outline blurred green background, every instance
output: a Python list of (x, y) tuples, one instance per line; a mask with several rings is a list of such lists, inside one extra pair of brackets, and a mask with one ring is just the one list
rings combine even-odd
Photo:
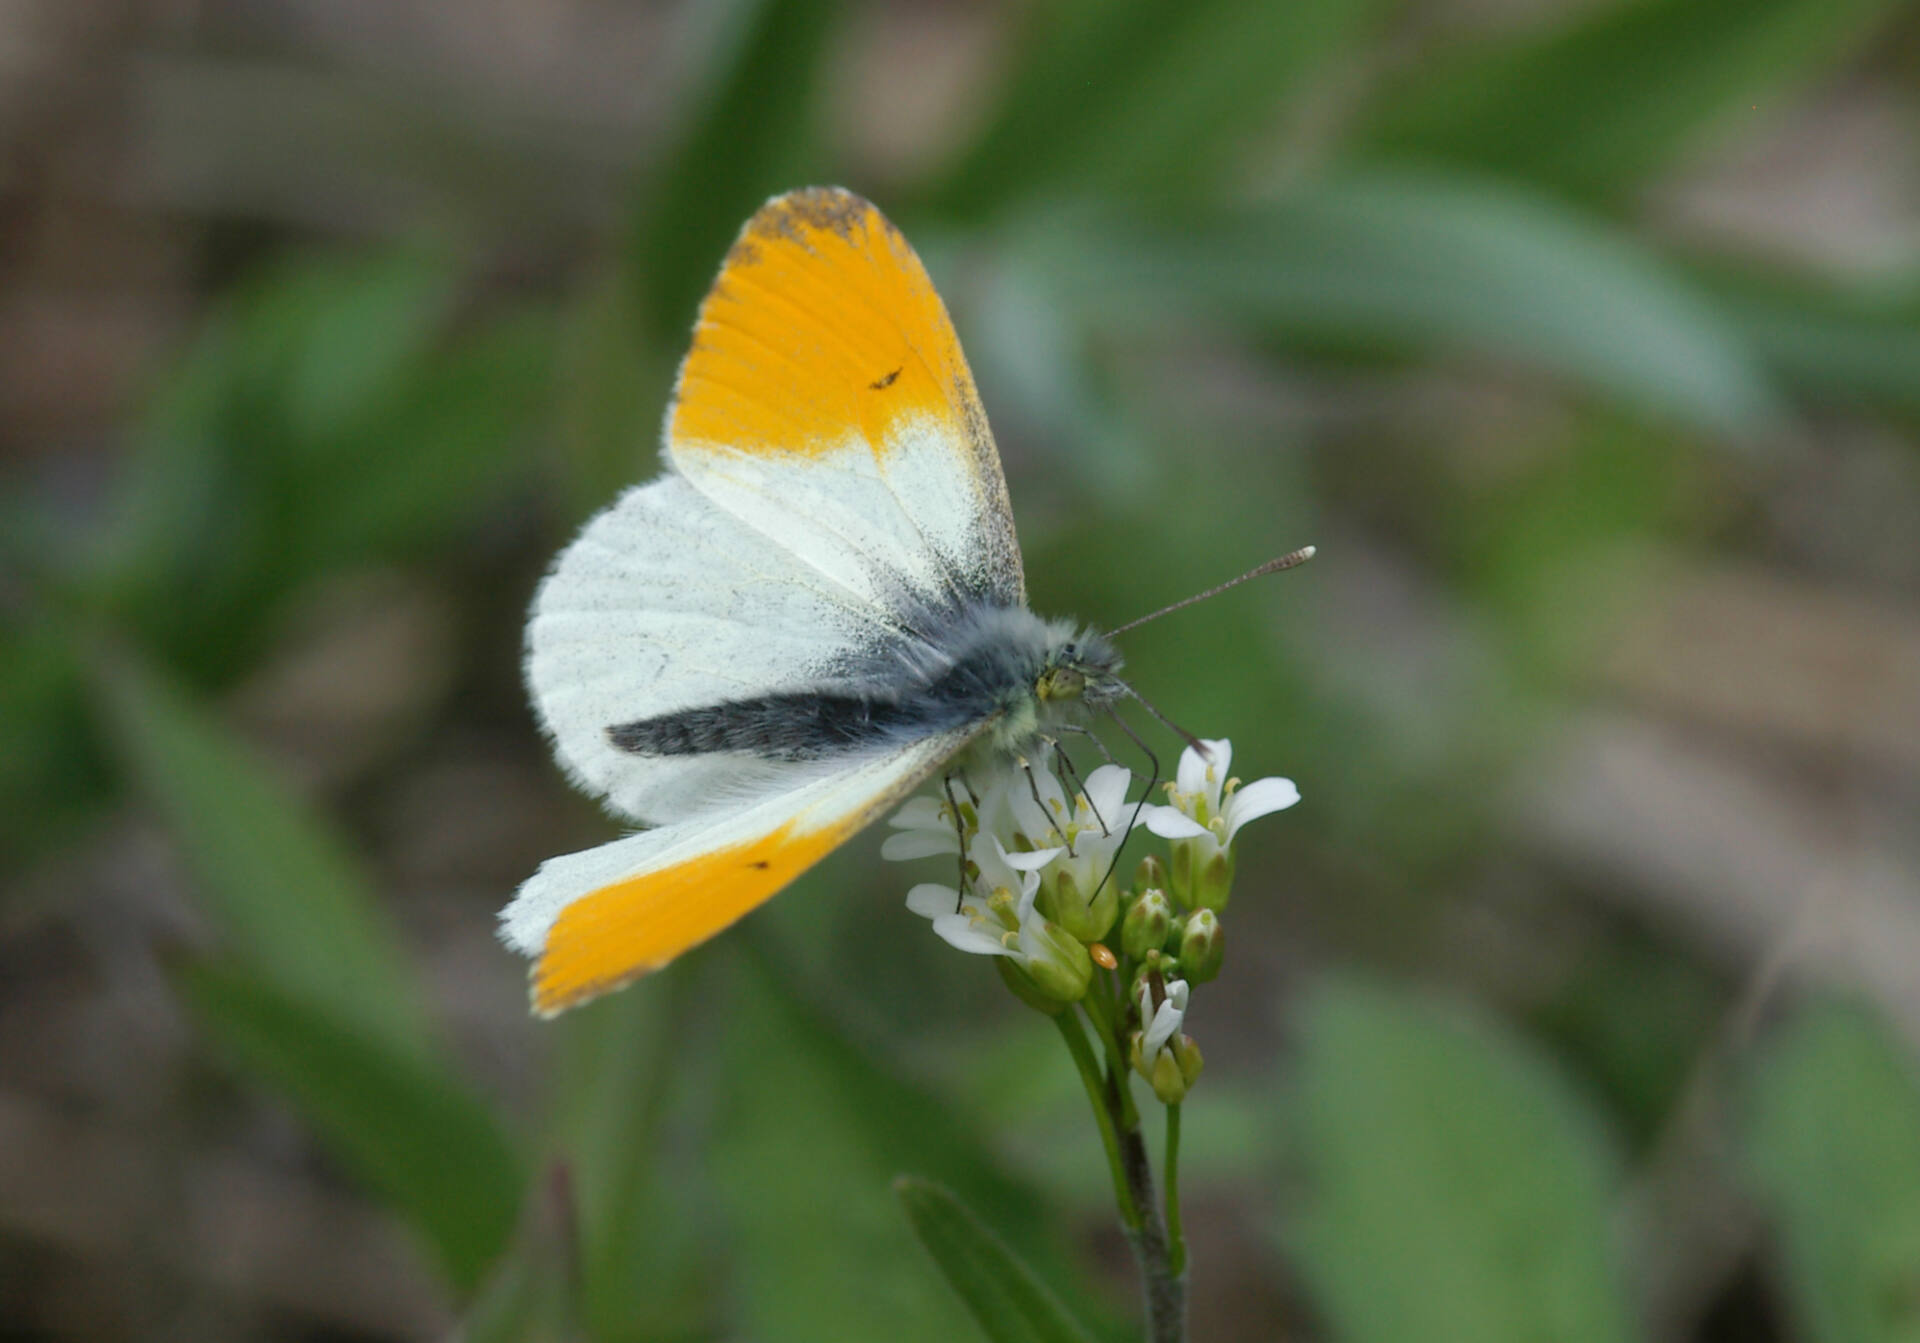
[(7, 1339), (963, 1339), (977, 1336), (888, 1192), (902, 1170), (954, 1186), (1109, 1339), (1129, 1336), (1135, 1291), (1083, 1098), (1050, 1030), (901, 906), (920, 870), (879, 864), (871, 835), (713, 947), (558, 1024), (526, 1015), (522, 964), (492, 941), (494, 912), (541, 859), (617, 833), (550, 763), (518, 685), (522, 611), (550, 554), (625, 483), (652, 475), (665, 386), (721, 251), (767, 194), (829, 180), (867, 193), (915, 239), (952, 308), (1004, 453), (1036, 608), (1113, 625), (1307, 541), (1316, 563), (1128, 636), (1136, 683), (1195, 732), (1232, 737), (1240, 774), (1293, 776), (1306, 801), (1244, 840), (1226, 971), (1188, 1019), (1209, 1066), (1185, 1113), (1195, 1337), (1236, 1340), (1920, 1340), (1920, 210), (1920, 15), (1888, 0), (1388, 0), (621, 4), (600, 0), (22, 0), (4, 12), (0, 536), (0, 1337)]

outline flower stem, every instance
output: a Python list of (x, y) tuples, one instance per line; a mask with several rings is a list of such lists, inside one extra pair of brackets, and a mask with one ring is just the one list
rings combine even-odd
[(1082, 1077), (1107, 1154), (1115, 1189), (1116, 1200), (1122, 1220), (1130, 1236), (1136, 1235), (1143, 1222), (1142, 1208), (1151, 1208), (1151, 1198), (1144, 1205), (1137, 1199), (1122, 1158), (1122, 1151), (1101, 1071), (1075, 1012), (1070, 1008), (1053, 1017)]
[(1137, 1205), (1146, 1210), (1137, 1229), (1128, 1233), (1142, 1276), (1148, 1319), (1147, 1343), (1186, 1343), (1186, 1275), (1172, 1264), (1166, 1235), (1154, 1197), (1151, 1171), (1143, 1135), (1137, 1127), (1120, 1135), (1122, 1165), (1130, 1192)]
[(1112, 996), (1105, 992), (1102, 977), (1096, 977), (1096, 990), (1083, 999), (1083, 1005), (1102, 1043), (1110, 1076), (1121, 1080), (1114, 1092), (1118, 1099), (1118, 1108), (1113, 1112), (1121, 1130), (1137, 1129), (1139, 1118), (1129, 1089), (1125, 1083), (1128, 1067), (1119, 1043), (1118, 1021), (1120, 1012)]
[(1183, 1275), (1186, 1267), (1186, 1247), (1182, 1229), (1178, 1185), (1178, 1166), (1181, 1129), (1181, 1104), (1176, 1103), (1166, 1106), (1166, 1146), (1163, 1167), (1165, 1186), (1165, 1215), (1169, 1244), (1169, 1269), (1176, 1275)]
[[(1186, 1343), (1186, 1281), (1183, 1263), (1174, 1264), (1155, 1194), (1146, 1144), (1130, 1094), (1130, 1074), (1119, 1057), (1111, 1004), (1102, 1001), (1097, 1008), (1089, 1006), (1089, 1016), (1102, 1036), (1111, 1064), (1103, 1079), (1076, 1017), (1068, 1024), (1069, 1013), (1062, 1013), (1058, 1019), (1088, 1088), (1114, 1170), (1117, 1200), (1122, 1221), (1141, 1272), (1149, 1325), (1148, 1343)], [(1093, 995), (1082, 1001), (1090, 1005), (1097, 1001)]]

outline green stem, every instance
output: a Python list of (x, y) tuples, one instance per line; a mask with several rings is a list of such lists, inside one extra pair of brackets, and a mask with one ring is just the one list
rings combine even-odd
[(1105, 1146), (1115, 1190), (1116, 1199), (1123, 1222), (1130, 1234), (1137, 1234), (1143, 1224), (1143, 1213), (1135, 1198), (1122, 1157), (1122, 1149), (1100, 1068), (1074, 1010), (1069, 1008), (1055, 1015), (1054, 1020), (1081, 1075)]
[(1129, 1068), (1119, 1044), (1117, 1025), (1118, 1014), (1110, 996), (1090, 992), (1082, 1001), (1088, 1016), (1101, 1040), (1108, 1067), (1108, 1074), (1114, 1083), (1112, 1091), (1117, 1100), (1116, 1116), (1121, 1130), (1131, 1132), (1139, 1127), (1139, 1118), (1127, 1079)]
[(1184, 1273), (1186, 1265), (1186, 1249), (1182, 1228), (1178, 1186), (1178, 1166), (1181, 1129), (1181, 1104), (1176, 1103), (1166, 1106), (1166, 1144), (1163, 1172), (1165, 1187), (1165, 1218), (1169, 1247), (1169, 1268), (1176, 1277)]

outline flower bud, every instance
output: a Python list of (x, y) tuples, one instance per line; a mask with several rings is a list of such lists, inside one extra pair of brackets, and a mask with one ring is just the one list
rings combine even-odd
[(1130, 1001), (1138, 999), (1142, 986), (1154, 981), (1156, 975), (1163, 991), (1166, 978), (1178, 976), (1178, 965), (1174, 959), (1158, 948), (1148, 948), (1140, 958), (1128, 988)]
[(1191, 983), (1206, 983), (1218, 975), (1224, 959), (1224, 936), (1220, 920), (1211, 908), (1202, 908), (1193, 912), (1186, 920), (1178, 957), (1184, 977)]
[(1224, 909), (1230, 896), (1235, 870), (1233, 854), (1208, 835), (1177, 841), (1172, 844), (1172, 889), (1177, 898), (1188, 908)]
[(1048, 997), (1063, 1003), (1075, 1002), (1084, 997), (1092, 977), (1092, 962), (1084, 945), (1053, 921), (1033, 918), (1022, 927), (1020, 937), (1024, 971), (1038, 990)]
[(1033, 979), (1009, 957), (994, 957), (995, 964), (1003, 981), (1011, 992), (1025, 1004), (1049, 1016), (1054, 1016), (1066, 1010), (1070, 1004), (1043, 993)]
[(1148, 887), (1126, 914), (1121, 933), (1122, 946), (1127, 955), (1137, 960), (1145, 958), (1149, 951), (1157, 951), (1166, 943), (1173, 916), (1172, 904), (1162, 889)]
[(1112, 929), (1118, 913), (1118, 893), (1112, 881), (1102, 881), (1100, 886), (1090, 894), (1083, 889), (1085, 879), (1071, 867), (1055, 866), (1043, 875), (1040, 902), (1043, 911), (1071, 935), (1083, 943), (1100, 940)]
[(1170, 1054), (1175, 1058), (1186, 1087), (1190, 1088), (1197, 1080), (1203, 1066), (1203, 1059), (1197, 1043), (1188, 1035), (1182, 1033), (1176, 1035), (1165, 1052)]
[[(1135, 1031), (1130, 1038), (1129, 1065), (1147, 1081), (1162, 1104), (1176, 1104), (1182, 1100), (1199, 1071), (1200, 1063), (1198, 1049), (1188, 1036), (1180, 1035), (1158, 1050), (1152, 1060), (1144, 1058), (1143, 1033)], [(1190, 1071), (1179, 1051), (1182, 1041), (1192, 1062)]]
[(1151, 889), (1167, 890), (1170, 878), (1166, 865), (1157, 854), (1148, 854), (1141, 861), (1136, 870), (1133, 887), (1137, 891), (1144, 892)]

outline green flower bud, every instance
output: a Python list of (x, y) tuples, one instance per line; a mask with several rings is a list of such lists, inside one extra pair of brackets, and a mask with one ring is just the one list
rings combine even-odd
[(1142, 859), (1136, 870), (1132, 889), (1142, 892), (1153, 889), (1164, 891), (1168, 889), (1170, 879), (1166, 865), (1158, 855), (1150, 854)]
[(1176, 959), (1157, 948), (1149, 948), (1140, 958), (1128, 988), (1128, 997), (1130, 1002), (1137, 1000), (1142, 984), (1147, 983), (1151, 977), (1158, 976), (1163, 986), (1166, 979), (1179, 977), (1179, 966)]
[(1186, 980), (1195, 984), (1208, 982), (1218, 975), (1224, 959), (1224, 938), (1220, 920), (1211, 908), (1202, 908), (1189, 915), (1180, 942), (1179, 958)]
[(1001, 978), (1011, 992), (1025, 1004), (1049, 1016), (1057, 1015), (1066, 1010), (1070, 1004), (1043, 993), (1035, 982), (1011, 957), (993, 957)]
[(1190, 908), (1224, 909), (1229, 899), (1235, 871), (1233, 854), (1206, 835), (1192, 839), (1178, 840), (1172, 844), (1172, 889), (1183, 904)]
[(1222, 849), (1202, 866), (1195, 886), (1195, 903), (1197, 907), (1218, 912), (1225, 908), (1230, 897), (1235, 874), (1235, 861), (1231, 849)]
[(1113, 881), (1104, 881), (1089, 897), (1082, 889), (1081, 878), (1071, 869), (1057, 866), (1046, 873), (1039, 899), (1040, 909), (1082, 943), (1099, 941), (1111, 930), (1118, 914), (1118, 893)]
[(1121, 942), (1126, 954), (1135, 959), (1144, 959), (1150, 951), (1157, 951), (1165, 945), (1173, 917), (1172, 903), (1162, 889), (1148, 887), (1129, 909), (1122, 925)]
[[(1180, 1035), (1159, 1050), (1151, 1063), (1143, 1057), (1143, 1034), (1135, 1031), (1130, 1038), (1129, 1065), (1147, 1081), (1162, 1104), (1177, 1104), (1183, 1099), (1199, 1069), (1199, 1053), (1189, 1037)], [(1193, 1060), (1191, 1075), (1176, 1051), (1181, 1041), (1185, 1042)]]
[(1085, 946), (1056, 923), (1043, 919), (1031, 920), (1021, 931), (1021, 950), (1024, 955), (1024, 972), (1041, 993), (1062, 1003), (1078, 1002), (1086, 993), (1092, 974), (1092, 962)]
[(1182, 1075), (1185, 1087), (1190, 1088), (1197, 1080), (1203, 1066), (1203, 1059), (1197, 1043), (1188, 1035), (1181, 1033), (1175, 1036), (1164, 1052), (1174, 1057)]

